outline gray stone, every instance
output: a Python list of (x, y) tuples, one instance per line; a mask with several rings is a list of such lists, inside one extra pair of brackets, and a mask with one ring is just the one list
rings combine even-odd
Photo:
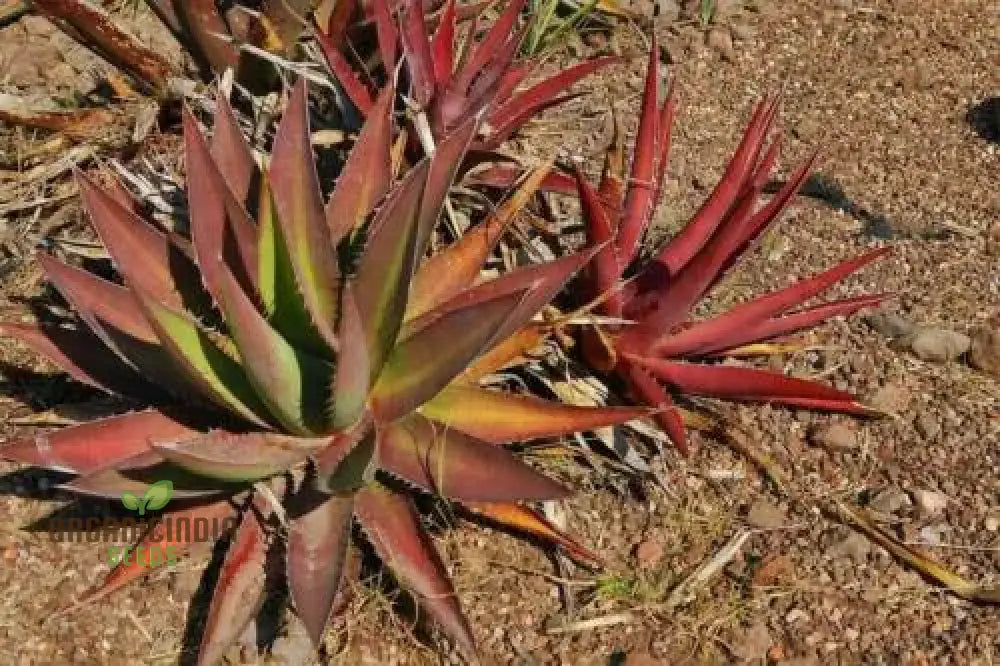
[(914, 325), (909, 321), (897, 313), (887, 312), (880, 312), (866, 315), (863, 320), (875, 331), (887, 337), (892, 338), (900, 337), (908, 334), (913, 331)]
[(947, 496), (940, 492), (922, 489), (913, 489), (910, 493), (914, 503), (918, 509), (921, 515), (927, 517), (941, 515), (947, 507), (949, 500)]
[(870, 507), (884, 514), (891, 514), (911, 505), (910, 497), (901, 490), (894, 488), (888, 488), (878, 493), (869, 503)]
[(843, 557), (848, 558), (859, 564), (864, 563), (871, 549), (871, 544), (869, 540), (859, 533), (852, 531), (846, 538), (830, 546), (826, 551), (827, 556), (834, 559)]
[(934, 328), (925, 328), (916, 330), (905, 338), (904, 342), (916, 356), (922, 360), (931, 362), (942, 363), (956, 359), (971, 348), (971, 339), (965, 335), (951, 330)]

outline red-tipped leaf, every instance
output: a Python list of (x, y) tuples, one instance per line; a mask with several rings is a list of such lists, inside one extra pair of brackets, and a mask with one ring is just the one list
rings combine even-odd
[(510, 442), (565, 435), (622, 423), (649, 415), (649, 409), (636, 407), (611, 407), (595, 408), (572, 406), (527, 395), (518, 395), (490, 390), (472, 385), (452, 384), (421, 407), (421, 414), (449, 428), (453, 428), (492, 444), (504, 444)]
[(565, 488), (519, 461), (507, 451), (417, 415), (412, 415), (380, 429), (377, 447), (379, 467), (432, 493), (457, 500), (482, 501), (548, 500), (565, 498), (570, 493)]
[(150, 451), (150, 442), (194, 436), (196, 431), (156, 409), (118, 415), (70, 426), (57, 430), (32, 436), (18, 437), (0, 447), (0, 458), (54, 470), (78, 474), (88, 474), (107, 467), (112, 467), (139, 454)]
[(322, 645), (323, 633), (329, 620), (339, 591), (344, 582), (346, 564), (350, 546), (354, 505), (353, 496), (331, 496), (324, 498), (314, 495), (304, 499), (312, 505), (292, 521), (288, 534), (287, 567), (288, 585), (297, 614), (303, 622), (314, 646), (318, 648)]
[(402, 585), (413, 593), (421, 607), (428, 611), (446, 633), (470, 657), (476, 652), (472, 633), (461, 611), (444, 565), (421, 524), (419, 515), (408, 498), (375, 484), (370, 484), (356, 496), (356, 514), (373, 547)]

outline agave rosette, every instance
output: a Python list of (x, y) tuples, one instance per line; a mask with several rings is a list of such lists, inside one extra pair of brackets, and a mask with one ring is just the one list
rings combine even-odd
[(554, 189), (579, 193), (589, 244), (598, 249), (574, 294), (584, 303), (597, 303), (595, 313), (630, 324), (618, 326), (588, 326), (582, 332), (581, 351), (591, 367), (620, 379), (635, 400), (657, 408), (655, 418), (679, 449), (687, 450), (683, 413), (674, 407), (672, 392), (735, 400), (756, 401), (862, 415), (875, 413), (848, 393), (823, 384), (751, 367), (716, 362), (726, 357), (767, 353), (771, 347), (757, 344), (810, 328), (832, 317), (845, 316), (882, 302), (889, 294), (863, 295), (802, 307), (807, 302), (888, 251), (884, 247), (843, 262), (826, 271), (754, 299), (715, 317), (692, 321), (691, 311), (776, 221), (809, 176), (815, 157), (799, 167), (771, 199), (760, 206), (760, 198), (778, 159), (780, 139), (768, 142), (778, 109), (777, 98), (759, 103), (739, 146), (714, 191), (679, 232), (646, 257), (640, 249), (658, 202), (667, 166), (676, 103), (673, 85), (662, 105), (658, 101), (659, 75), (655, 43), (650, 56), (633, 159), (627, 178), (623, 146), (617, 138), (610, 150), (597, 189), (578, 173), (575, 184), (559, 173), (545, 182)]
[[(403, 0), (392, 4), (387, 0), (371, 0), (367, 12), (376, 29), (379, 55), (386, 78), (392, 78), (401, 53), (405, 57), (412, 101), (427, 120), (434, 141), (442, 139), (474, 117), (484, 117), (474, 146), (482, 150), (494, 150), (526, 123), (544, 110), (574, 96), (566, 93), (573, 85), (601, 68), (621, 60), (616, 57), (595, 58), (567, 68), (524, 89), (519, 89), (540, 63), (537, 58), (519, 58), (519, 49), (533, 16), (523, 23), (518, 21), (527, 0), (509, 2), (481, 37), (478, 33), (484, 22), (480, 15), (473, 15), (461, 29), (458, 22), (461, 12), (454, 0), (447, 0), (436, 18), (436, 27), (432, 29), (421, 0)], [(365, 115), (374, 102), (366, 81), (355, 71), (345, 53), (342, 31), (328, 31), (317, 35), (328, 65), (356, 107)]]
[[(455, 244), (421, 261), (444, 197), (477, 126), (471, 120), (395, 183), (390, 165), (392, 89), (378, 98), (328, 202), (324, 205), (310, 147), (305, 84), (298, 85), (278, 129), (267, 169), (258, 168), (225, 100), (219, 100), (211, 142), (205, 140), (190, 112), (184, 118), (190, 238), (166, 232), (137, 214), (135, 204), (121, 187), (103, 190), (83, 175), (78, 178), (85, 206), (123, 281), (121, 285), (44, 255), (41, 260), (48, 275), (79, 317), (67, 326), (2, 324), (0, 333), (20, 339), (85, 383), (147, 403), (148, 408), (8, 443), (0, 452), (7, 459), (78, 474), (66, 487), (79, 493), (115, 498), (127, 491), (139, 496), (150, 482), (170, 479), (182, 506), (171, 515), (240, 518), (209, 608), (200, 661), (214, 664), (263, 603), (264, 555), (276, 531), (266, 516), (287, 513), (287, 577), (295, 610), (318, 645), (341, 588), (355, 522), (390, 570), (456, 643), (470, 653), (474, 643), (443, 566), (409, 497), (409, 488), (434, 493), (502, 525), (532, 533), (583, 559), (594, 557), (523, 502), (562, 498), (568, 491), (506, 450), (503, 444), (622, 423), (646, 412), (636, 408), (580, 408), (482, 387), (478, 379), (505, 363), (512, 347), (507, 343), (591, 256), (575, 254), (550, 263), (519, 268), (491, 281), (478, 282), (480, 268), (515, 211), (542, 179), (537, 173), (508, 204)], [(120, 565), (83, 600), (90, 601), (116, 590), (146, 571), (141, 561)], [(153, 530), (140, 545), (153, 550), (189, 545)]]

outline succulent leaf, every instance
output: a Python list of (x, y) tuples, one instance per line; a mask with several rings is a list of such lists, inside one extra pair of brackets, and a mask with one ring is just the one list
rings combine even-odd
[(446, 313), (432, 323), (410, 337), (401, 341), (393, 350), (372, 391), (371, 406), (380, 420), (391, 421), (413, 410), (433, 397), (477, 357), (523, 300), (523, 292), (516, 292)]
[(377, 447), (378, 463), (380, 467), (430, 492), (457, 500), (480, 501), (544, 500), (559, 499), (568, 496), (568, 490), (519, 461), (509, 452), (417, 415), (412, 415), (380, 429)]
[(289, 104), (275, 137), (269, 174), (278, 227), (284, 240), (299, 289), (314, 325), (332, 352), (338, 349), (335, 332), (338, 315), (340, 273), (323, 209), (321, 193), (309, 136), (307, 85), (301, 79), (292, 92)]
[(280, 473), (305, 460), (310, 455), (319, 450), (327, 440), (321, 439), (309, 439), (269, 433), (234, 434), (221, 431), (215, 431), (202, 435), (171, 441), (161, 441), (152, 444), (152, 448), (165, 459), (177, 467), (202, 477), (233, 483), (256, 481)]
[(259, 611), (265, 600), (265, 569), (268, 545), (266, 535), (255, 511), (246, 511), (233, 537), (221, 569), (209, 608), (198, 656), (198, 664), (208, 666), (220, 663), (224, 654)]
[(356, 515), (376, 551), (404, 587), (414, 594), (420, 606), (429, 612), (442, 628), (468, 656), (475, 655), (475, 646), (471, 631), (460, 609), (444, 565), (421, 524), (418, 513), (409, 499), (373, 482), (358, 493), (356, 499)]
[(497, 444), (564, 435), (622, 423), (649, 415), (649, 409), (638, 407), (613, 407), (595, 408), (572, 406), (527, 395), (513, 395), (470, 385), (454, 384), (447, 387), (420, 408), (420, 413), (448, 428), (452, 428), (492, 444)]
[(349, 551), (354, 508), (353, 496), (323, 496), (312, 494), (301, 499), (311, 505), (292, 521), (288, 537), (287, 570), (289, 588), (297, 613), (305, 625), (314, 646), (321, 646), (323, 633), (329, 620), (336, 596), (345, 578), (345, 566)]

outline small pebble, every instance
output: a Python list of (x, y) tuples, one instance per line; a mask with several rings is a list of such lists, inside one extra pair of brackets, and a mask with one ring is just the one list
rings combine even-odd
[(764, 500), (757, 500), (752, 506), (747, 516), (747, 522), (754, 527), (769, 529), (779, 527), (784, 525), (786, 520), (785, 513), (781, 508), (775, 506)]
[(913, 489), (910, 494), (921, 515), (926, 517), (939, 515), (943, 513), (949, 502), (948, 498), (944, 494), (939, 492), (921, 489)]
[(846, 557), (851, 559), (858, 564), (864, 563), (871, 549), (871, 544), (867, 538), (856, 532), (851, 532), (848, 536), (841, 541), (827, 548), (825, 554), (829, 557), (834, 559), (842, 557)]
[(971, 335), (971, 343), (969, 353), (969, 363), (975, 368), (991, 376), (1000, 377), (1000, 331), (991, 328), (981, 327), (975, 329)]
[(847, 451), (857, 448), (857, 440), (856, 431), (852, 428), (842, 423), (833, 423), (820, 426), (811, 431), (810, 438), (813, 444), (821, 447), (830, 451)]
[(931, 362), (942, 363), (956, 359), (970, 349), (971, 343), (970, 337), (952, 330), (932, 328), (919, 329), (908, 335), (900, 343), (906, 345), (916, 356), (922, 360)]
[(911, 505), (910, 497), (904, 492), (898, 489), (890, 488), (880, 492), (870, 501), (869, 506), (880, 513), (887, 514), (891, 514)]

